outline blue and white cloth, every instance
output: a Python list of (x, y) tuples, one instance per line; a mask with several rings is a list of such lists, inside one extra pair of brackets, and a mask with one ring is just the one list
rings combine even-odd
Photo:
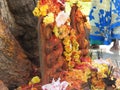
[(92, 0), (91, 10), (89, 16), (90, 23), (92, 28), (90, 35), (90, 43), (93, 44), (105, 44), (107, 45), (111, 43), (112, 39), (120, 39), (120, 0)]

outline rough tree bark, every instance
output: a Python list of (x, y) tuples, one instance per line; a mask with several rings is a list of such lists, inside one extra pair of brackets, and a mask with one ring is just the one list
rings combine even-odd
[[(12, 35), (11, 32), (12, 32), (15, 37), (19, 40), (20, 40), (19, 37), (23, 35), (23, 34), (27, 32), (25, 32), (23, 27), (16, 23), (16, 19), (17, 20), (14, 15), (9, 11), (8, 2), (5, 0), (0, 0), (0, 80), (2, 80), (9, 88), (13, 88), (22, 84), (23, 84), (27, 83), (30, 77), (30, 74), (32, 70), (31, 63), (27, 58), (27, 56), (23, 53), (25, 53), (22, 49), (19, 44)], [(19, 4), (22, 5), (21, 3), (16, 3), (15, 5)], [(11, 2), (13, 3), (15, 1), (15, 0)], [(12, 4), (14, 6), (15, 8), (14, 4)], [(3, 22), (4, 20), (4, 24)], [(22, 38), (21, 40), (23, 40)], [(23, 20), (24, 22), (24, 19)]]
[(30, 61), (29, 61), (24, 53), (24, 52), (18, 43), (12, 35), (7, 27), (0, 18), (0, 80), (1, 80), (10, 88), (15, 88), (15, 87), (20, 85), (23, 84), (27, 83), (30, 77), (30, 73), (32, 69)]
[(37, 32), (36, 28), (37, 22), (37, 18), (33, 16), (32, 11), (36, 5), (37, 0), (0, 0), (0, 14), (2, 18), (5, 22), (9, 26), (10, 30), (15, 37), (19, 42), (22, 47), (25, 51), (29, 59), (34, 63), (38, 65), (39, 62), (38, 57), (38, 49)]

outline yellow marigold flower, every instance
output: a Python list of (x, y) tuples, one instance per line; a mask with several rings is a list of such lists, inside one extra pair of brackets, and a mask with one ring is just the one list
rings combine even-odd
[(33, 10), (34, 17), (35, 16), (39, 17), (41, 14), (40, 9), (38, 7), (34, 7), (36, 8)]
[(40, 78), (37, 76), (36, 76), (32, 78), (31, 82), (32, 84), (39, 83), (40, 82)]
[(73, 53), (68, 53), (64, 51), (64, 53), (63, 53), (66, 57), (69, 56), (69, 58), (72, 54)]
[(78, 51), (79, 49), (79, 45), (77, 41), (76, 40), (73, 44), (73, 51)]
[(45, 16), (47, 15), (48, 5), (44, 5), (40, 6), (38, 2), (37, 7), (35, 7), (35, 9), (33, 11), (34, 16), (35, 16), (39, 17), (40, 15)]
[(58, 28), (56, 25), (53, 30), (53, 32), (56, 34), (54, 35), (60, 39), (63, 39), (68, 36), (68, 35), (70, 31), (69, 32), (69, 27), (67, 25), (63, 25)]
[(78, 58), (74, 59), (74, 60), (77, 64), (77, 65), (81, 63), (80, 60), (81, 59), (76, 59)]
[(107, 76), (105, 73), (101, 72), (97, 72), (97, 75), (98, 79), (106, 78)]
[(68, 38), (68, 40), (63, 40), (63, 44), (67, 46), (68, 46), (72, 43), (71, 42)]
[(40, 11), (42, 16), (46, 16), (47, 15), (48, 5), (44, 5), (40, 7)]
[(73, 61), (69, 61), (68, 64), (69, 67), (72, 68), (76, 65), (75, 64)]
[(70, 37), (68, 36), (66, 36), (63, 41), (63, 44), (66, 45), (70, 45), (71, 44)]
[(66, 35), (67, 37), (70, 32), (69, 27), (66, 25), (61, 25), (59, 28), (58, 32), (59, 34), (59, 38), (62, 39), (66, 37)]
[(79, 59), (80, 57), (80, 55), (79, 54), (75, 54), (74, 57), (75, 59)]
[(66, 61), (71, 61), (71, 57), (70, 56), (66, 56)]
[(58, 27), (56, 25), (53, 30), (54, 33), (57, 38), (59, 35), (58, 31)]
[(65, 46), (65, 51), (67, 52), (71, 52), (72, 50), (71, 45), (67, 45), (69, 46)]
[(92, 73), (91, 72), (90, 68), (86, 68), (85, 71), (87, 72), (83, 72), (88, 76)]
[(82, 7), (81, 2), (82, 1), (78, 1), (77, 4), (78, 7)]
[(98, 72), (99, 78), (103, 78), (106, 77), (105, 73), (108, 72), (108, 68), (107, 64), (99, 64), (95, 63), (94, 65), (97, 69), (98, 67)]
[(49, 24), (54, 22), (54, 14), (52, 13), (48, 13), (48, 15), (44, 18), (43, 22), (46, 24)]
[(80, 0), (69, 0), (71, 6), (79, 1)]
[(84, 74), (81, 79), (83, 80), (81, 81), (87, 82), (88, 76)]
[(78, 51), (76, 51), (73, 57), (76, 62), (76, 63), (80, 63), (80, 52)]

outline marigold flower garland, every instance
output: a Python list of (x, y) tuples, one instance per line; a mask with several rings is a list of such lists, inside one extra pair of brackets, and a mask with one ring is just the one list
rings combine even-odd
[[(43, 0), (39, 0), (41, 1), (38, 1), (37, 5), (34, 10), (33, 13), (34, 15), (38, 17), (43, 16), (44, 16), (43, 21), (43, 22), (45, 25), (53, 23), (56, 21), (56, 25), (54, 27), (53, 31), (57, 38), (58, 37), (59, 39), (63, 39), (63, 42), (65, 51), (63, 53), (66, 59), (67, 62), (68, 60), (68, 64), (69, 68), (72, 68), (77, 64), (75, 63), (79, 64), (80, 62), (80, 54), (81, 52), (79, 50), (79, 45), (76, 39), (76, 35), (74, 34), (76, 34), (75, 30), (72, 29), (72, 31), (69, 25), (69, 22), (67, 24), (68, 19), (69, 20), (69, 16), (65, 11), (61, 10), (60, 11), (60, 6), (65, 5), (64, 3), (60, 2), (56, 2), (56, 0), (54, 2), (50, 0), (46, 1), (46, 0), (43, 2)], [(76, 4), (80, 6), (79, 0), (67, 0), (67, 4), (68, 2), (70, 6), (74, 6), (72, 5)]]
[(63, 42), (65, 50), (64, 52), (63, 52), (65, 56), (67, 61), (68, 61), (68, 66), (70, 69), (74, 67), (76, 66), (74, 65), (80, 64), (80, 53), (81, 53), (79, 49), (79, 45), (76, 39), (77, 39), (75, 33), (76, 35), (75, 30), (71, 30), (70, 35), (64, 38)]
[[(80, 9), (81, 7), (80, 2), (82, 1), (78, 0), (67, 0), (64, 2), (57, 2), (60, 0), (39, 0), (36, 7), (35, 8), (33, 12), (34, 15), (38, 17), (43, 16), (43, 23), (46, 25), (54, 23), (54, 27), (53, 31), (56, 37), (60, 39), (62, 42), (64, 47), (64, 51), (63, 54), (65, 57), (65, 59), (68, 63), (69, 70), (71, 70), (77, 65), (81, 65), (82, 67), (82, 63), (84, 66), (84, 63), (80, 61), (81, 53), (81, 51), (79, 49), (79, 43), (77, 41), (76, 33), (75, 31), (77, 30), (72, 29), (69, 24), (69, 16), (71, 8), (73, 5), (77, 5)], [(80, 71), (74, 70), (72, 71), (67, 73), (68, 77), (65, 78), (70, 82), (75, 82), (77, 80), (85, 82), (87, 82), (90, 74), (92, 79), (91, 78), (92, 89), (94, 90), (99, 89), (103, 89), (105, 87), (105, 83), (103, 82), (102, 78), (106, 78), (106, 72), (108, 72), (108, 68), (107, 65), (103, 65), (94, 64), (93, 67), (98, 69), (98, 71), (96, 72), (91, 72), (90, 69), (87, 68), (87, 66), (85, 66), (86, 70), (85, 68), (86, 71), (78, 70)], [(97, 79), (99, 78), (100, 80)], [(78, 14), (79, 16), (79, 13)], [(82, 76), (84, 77), (81, 77)]]

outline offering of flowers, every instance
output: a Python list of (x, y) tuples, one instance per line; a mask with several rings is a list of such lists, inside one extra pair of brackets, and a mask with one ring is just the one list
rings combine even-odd
[[(111, 65), (107, 63), (98, 63), (94, 61), (92, 61), (90, 57), (88, 55), (88, 45), (89, 43), (87, 39), (86, 40), (85, 26), (87, 22), (86, 16), (80, 11), (81, 7), (80, 0), (39, 0), (33, 12), (35, 16), (39, 17), (40, 23), (39, 22), (40, 29), (39, 27), (40, 31), (39, 34), (41, 34), (41, 37), (40, 37), (42, 45), (43, 45), (40, 50), (43, 51), (40, 55), (41, 55), (41, 62), (45, 62), (40, 65), (43, 66), (44, 64), (44, 68), (41, 68), (41, 79), (42, 79), (40, 84), (40, 80), (38, 77), (34, 77), (29, 83), (28, 87), (30, 88), (28, 89), (24, 89), (26, 87), (19, 87), (23, 89), (20, 89), (21, 90), (50, 90), (86, 90), (87, 87), (87, 90), (102, 90), (106, 89), (107, 85), (114, 88), (119, 86), (119, 83), (120, 79), (116, 80), (116, 77), (114, 77), (114, 67)], [(59, 78), (58, 80), (57, 81), (53, 80), (51, 82), (51, 79), (56, 78), (54, 79), (58, 78), (59, 76), (61, 79), (61, 82)], [(41, 84), (43, 81), (45, 84), (42, 87)]]

